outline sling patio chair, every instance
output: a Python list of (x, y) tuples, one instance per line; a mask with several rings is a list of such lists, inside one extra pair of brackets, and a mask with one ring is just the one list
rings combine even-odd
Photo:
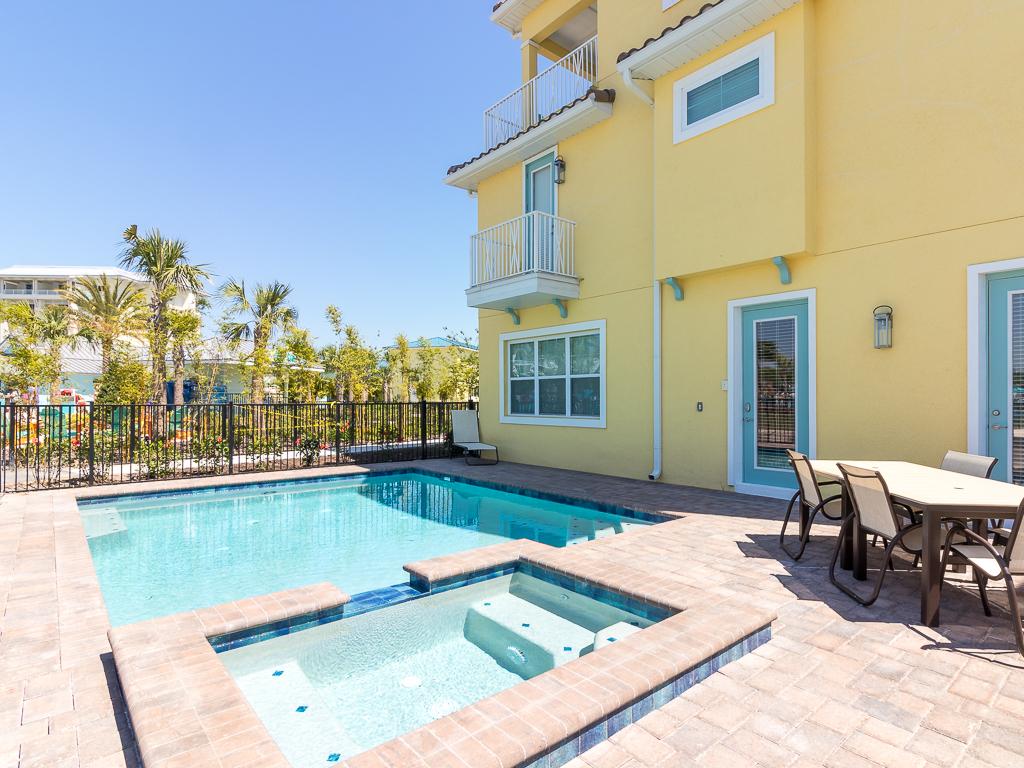
[[(499, 459), (497, 446), (480, 442), (478, 414), (477, 410), (452, 410), (451, 414), (453, 433), (453, 445), (463, 449), (467, 452), (465, 460), (467, 464), (482, 465), (498, 464)], [(480, 454), (486, 451), (494, 451), (495, 457), (493, 461), (483, 460)], [(472, 455), (476, 456), (476, 461), (469, 461)]]
[[(887, 568), (891, 567), (894, 553), (897, 546), (915, 557), (920, 556), (922, 545), (922, 527), (920, 523), (907, 524), (905, 520), (909, 515), (910, 509), (892, 500), (887, 484), (880, 472), (855, 466), (839, 463), (838, 467), (843, 477), (853, 514), (844, 520), (838, 537), (829, 568), (829, 577), (832, 584), (863, 606), (870, 606), (876, 601), (882, 588)], [(855, 519), (865, 533), (878, 535), (888, 542), (885, 548), (877, 582), (871, 595), (865, 599), (838, 581), (835, 573), (845, 534)], [(897, 514), (897, 506), (905, 510), (904, 515)]]
[[(819, 512), (829, 520), (840, 520), (842, 516), (840, 493), (824, 497), (821, 489), (826, 486), (842, 487), (839, 481), (832, 480), (820, 482), (813, 471), (809, 458), (804, 454), (787, 449), (786, 453), (796, 475), (798, 490), (790, 500), (779, 537), (780, 547), (794, 560), (800, 560), (809, 541), (810, 531), (815, 518)], [(791, 550), (785, 541), (785, 533), (794, 509), (799, 510), (800, 529), (799, 534), (799, 548), (795, 551)]]
[(1024, 588), (1024, 538), (1020, 535), (1024, 510), (1024, 501), (1017, 509), (1017, 515), (1011, 526), (1006, 544), (993, 543), (983, 536), (967, 527), (960, 521), (953, 522), (946, 538), (943, 552), (941, 572), (945, 581), (945, 567), (951, 558), (958, 558), (972, 567), (978, 585), (984, 612), (988, 616), (992, 615), (987, 589), (987, 582), (991, 579), (1001, 579), (1006, 583), (1008, 604), (1018, 651), (1024, 656), (1024, 628), (1022, 622), (1018, 589)]

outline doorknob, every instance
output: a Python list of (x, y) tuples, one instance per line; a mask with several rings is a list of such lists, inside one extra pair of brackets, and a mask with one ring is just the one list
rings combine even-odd
[(755, 418), (747, 416), (749, 417), (743, 417), (743, 421), (747, 423), (752, 422), (755, 420), (753, 419)]
[(1002, 425), (996, 424), (994, 425), (990, 425), (990, 429), (998, 431), (999, 430), (1004, 430), (1009, 428), (1005, 425)]

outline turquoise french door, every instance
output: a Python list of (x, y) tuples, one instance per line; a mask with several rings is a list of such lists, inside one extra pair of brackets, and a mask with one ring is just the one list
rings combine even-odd
[[(555, 173), (554, 164), (556, 155), (554, 150), (525, 164), (524, 172), (524, 211), (528, 214), (535, 212), (554, 216), (556, 211)], [(525, 269), (538, 269), (553, 271), (554, 247), (554, 222), (544, 215), (526, 217)]]
[(988, 386), (986, 410), (987, 420), (981, 421), (987, 428), (987, 454), (999, 460), (993, 472), (993, 477), (1018, 484), (1024, 484), (1024, 272), (1016, 272), (989, 278), (987, 301), (988, 311), (987, 334)]
[(786, 449), (809, 452), (809, 403), (808, 309), (804, 300), (749, 306), (742, 311), (742, 387), (743, 479), (745, 483), (789, 488), (795, 486), (794, 474), (788, 463)]

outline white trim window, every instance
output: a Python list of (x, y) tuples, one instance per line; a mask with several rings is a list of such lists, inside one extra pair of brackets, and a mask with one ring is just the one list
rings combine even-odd
[(500, 405), (500, 419), (502, 423), (590, 427), (604, 427), (606, 404), (606, 357), (605, 324), (604, 320), (502, 334), (499, 341), (499, 368), (502, 378)]
[(774, 32), (769, 34), (681, 79), (674, 84), (674, 142), (678, 143), (774, 104)]

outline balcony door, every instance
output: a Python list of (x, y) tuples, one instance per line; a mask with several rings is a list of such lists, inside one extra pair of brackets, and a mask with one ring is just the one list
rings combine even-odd
[(537, 269), (547, 271), (555, 271), (555, 229), (553, 217), (556, 215), (557, 201), (554, 164), (557, 151), (553, 149), (524, 163), (524, 182), (525, 242), (523, 271), (531, 271)]

